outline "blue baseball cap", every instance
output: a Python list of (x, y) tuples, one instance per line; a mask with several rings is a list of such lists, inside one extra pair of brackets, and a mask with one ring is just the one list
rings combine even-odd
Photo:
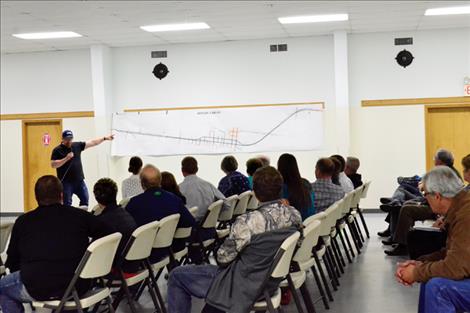
[(73, 134), (71, 130), (64, 130), (62, 133), (62, 139), (69, 139), (67, 140), (73, 139)]

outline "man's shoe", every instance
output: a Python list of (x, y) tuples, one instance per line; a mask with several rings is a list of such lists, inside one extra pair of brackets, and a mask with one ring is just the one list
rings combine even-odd
[(392, 245), (397, 243), (393, 241), (391, 237), (387, 238), (386, 240), (382, 240), (382, 244), (385, 245)]
[(406, 245), (400, 244), (393, 248), (394, 249), (383, 251), (389, 256), (404, 256), (408, 255), (408, 250)]
[(385, 230), (377, 233), (377, 235), (380, 237), (390, 237), (391, 233), (389, 228), (388, 228)]
[(392, 198), (390, 198), (382, 197), (381, 199), (380, 197), (380, 202), (383, 204), (387, 204), (391, 202), (392, 200)]
[(398, 208), (400, 208), (400, 206), (399, 205), (387, 204), (382, 204), (381, 206), (380, 204), (380, 209), (384, 212), (389, 213)]

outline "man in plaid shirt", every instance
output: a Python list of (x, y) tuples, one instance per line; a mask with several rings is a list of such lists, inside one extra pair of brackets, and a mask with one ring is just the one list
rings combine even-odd
[(315, 207), (318, 212), (324, 211), (331, 205), (335, 202), (343, 198), (345, 194), (341, 186), (337, 185), (332, 182), (331, 178), (334, 173), (335, 167), (333, 161), (329, 158), (322, 158), (317, 161), (315, 172), (316, 177), (316, 181), (312, 185), (312, 189), (315, 195)]

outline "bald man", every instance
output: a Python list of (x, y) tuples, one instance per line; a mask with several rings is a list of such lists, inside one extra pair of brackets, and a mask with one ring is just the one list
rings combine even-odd
[[(161, 188), (161, 174), (159, 169), (152, 165), (147, 165), (141, 170), (140, 177), (142, 186), (144, 193), (133, 197), (125, 208), (134, 219), (138, 226), (159, 220), (173, 214), (180, 214), (178, 227), (191, 227), (195, 226), (195, 220), (191, 214), (184, 205), (181, 199), (177, 196), (169, 192), (165, 191)], [(152, 253), (150, 261), (154, 263), (169, 255), (169, 250), (154, 249)], [(179, 241), (175, 240), (172, 247), (174, 253), (185, 248), (185, 241)]]

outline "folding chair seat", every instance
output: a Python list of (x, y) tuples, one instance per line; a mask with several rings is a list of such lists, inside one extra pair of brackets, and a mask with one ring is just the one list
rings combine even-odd
[[(191, 237), (192, 227), (185, 227), (183, 228), (177, 228), (175, 232), (174, 239), (176, 240), (180, 240), (188, 242)], [(184, 247), (184, 248), (178, 251), (172, 251), (172, 255), (174, 262), (177, 262), (173, 265), (182, 265), (187, 256), (189, 251), (187, 246)]]
[(211, 229), (216, 229), (217, 225), (218, 218), (224, 202), (223, 200), (217, 200), (209, 206), (205, 216), (201, 222), (199, 226), (198, 233), (198, 242), (191, 243), (193, 248), (200, 249), (204, 262), (208, 263), (208, 257), (210, 253), (215, 247), (216, 238), (203, 239), (200, 233)]
[(233, 217), (232, 220), (234, 221), (237, 217), (246, 213), (248, 202), (252, 194), (252, 191), (245, 191), (238, 196), (238, 200), (234, 209)]
[[(88, 247), (75, 271), (74, 275), (65, 292), (63, 297), (59, 300), (41, 301), (33, 301), (32, 304), (34, 308), (46, 308), (58, 313), (64, 310), (76, 310), (81, 313), (86, 309), (98, 306), (104, 301), (107, 305), (110, 312), (115, 312), (112, 305), (111, 292), (102, 278), (110, 273), (115, 255), (122, 236), (120, 233), (115, 233), (94, 241)], [(80, 297), (76, 289), (76, 284), (79, 279), (92, 279), (99, 282), (100, 286), (89, 291)]]
[(290, 277), (289, 274), (290, 265), (293, 257), (296, 246), (300, 237), (300, 232), (296, 232), (287, 238), (286, 238), (279, 249), (275, 256), (273, 265), (269, 275), (264, 281), (260, 296), (261, 300), (254, 303), (251, 310), (254, 311), (265, 311), (267, 310), (271, 313), (277, 313), (281, 303), (281, 292), (279, 287), (272, 297), (270, 296), (266, 287), (267, 284), (270, 279), (276, 279)]
[(289, 287), (294, 298), (295, 303), (299, 312), (304, 312), (296, 290), (300, 290), (308, 312), (315, 312), (314, 303), (317, 301), (312, 301), (311, 296), (306, 284), (307, 272), (311, 269), (320, 292), (321, 296), (318, 300), (322, 300), (326, 308), (328, 309), (329, 305), (322, 285), (321, 284), (315, 265), (315, 259), (313, 255), (313, 248), (317, 245), (320, 233), (321, 220), (314, 220), (305, 226), (302, 233), (302, 243), (295, 253), (291, 264), (289, 277), (281, 283), (280, 287)]
[(255, 195), (253, 191), (252, 190), (248, 201), (247, 207), (247, 211), (251, 211), (256, 210), (259, 206), (259, 202)]
[[(129, 287), (134, 285), (141, 284), (143, 288), (147, 287), (155, 307), (158, 312), (163, 312), (157, 299), (156, 290), (152, 287), (156, 285), (154, 277), (154, 273), (148, 258), (150, 257), (152, 250), (160, 224), (160, 221), (155, 221), (141, 226), (134, 230), (124, 250), (116, 268), (120, 276), (116, 279), (108, 281), (108, 286), (113, 287), (119, 287), (113, 306), (116, 309), (124, 296), (126, 298), (132, 313), (137, 313), (134, 297), (131, 293)], [(140, 261), (141, 265), (141, 270), (130, 277), (125, 277), (121, 264), (125, 261)]]

